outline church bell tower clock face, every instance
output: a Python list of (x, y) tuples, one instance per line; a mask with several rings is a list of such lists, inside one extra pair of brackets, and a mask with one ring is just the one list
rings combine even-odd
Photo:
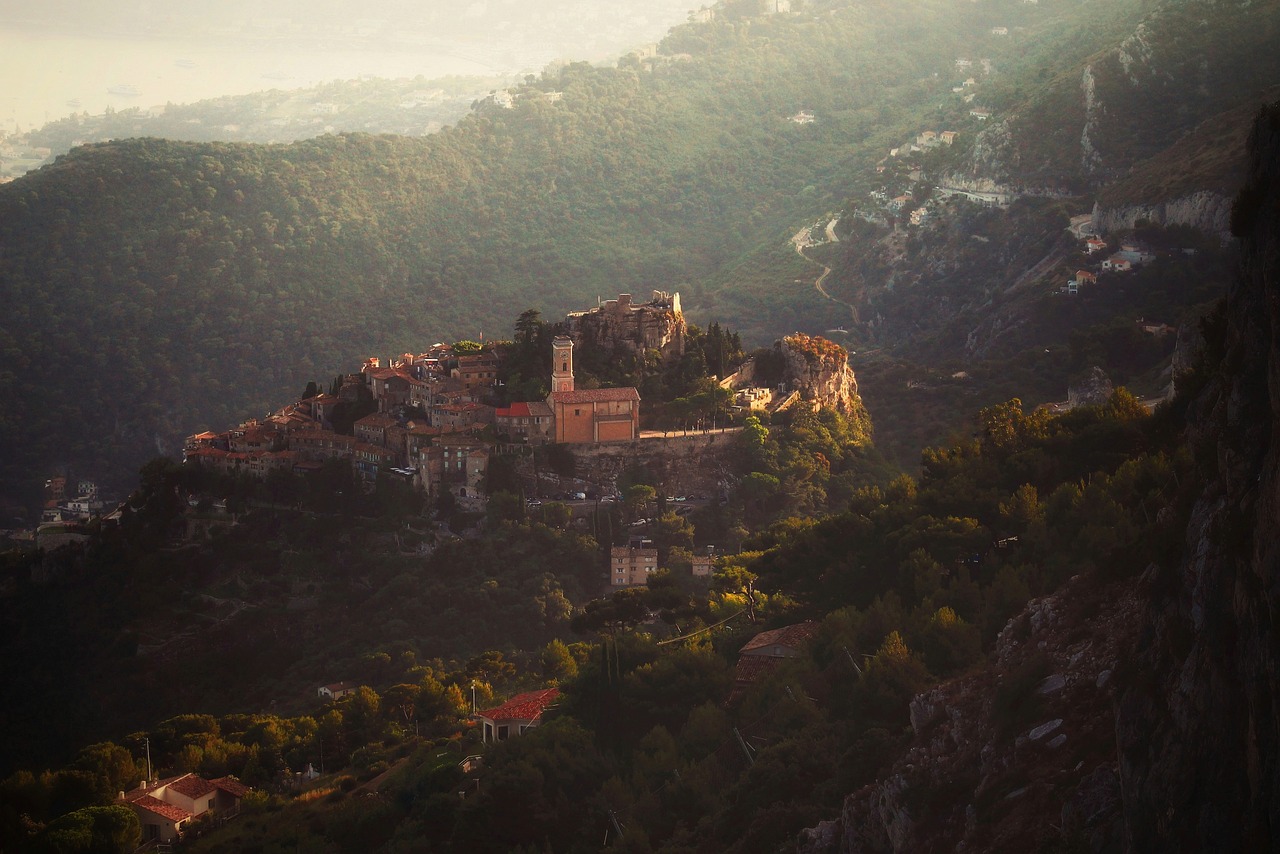
[(572, 359), (573, 343), (569, 337), (560, 336), (555, 338), (553, 342), (552, 392), (566, 392), (574, 390), (573, 363)]

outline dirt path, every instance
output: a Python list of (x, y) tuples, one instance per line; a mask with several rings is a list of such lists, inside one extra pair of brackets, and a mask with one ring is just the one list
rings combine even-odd
[[(830, 267), (815, 260), (808, 256), (804, 250), (810, 246), (819, 244), (815, 244), (811, 236), (811, 228), (807, 227), (797, 232), (791, 239), (792, 244), (799, 255), (807, 261), (822, 268), (822, 272), (814, 282), (815, 289), (823, 298), (844, 307), (849, 311), (851, 320), (855, 325), (858, 321), (857, 312), (853, 305), (831, 296), (825, 289), (824, 285), (827, 278), (832, 271)], [(834, 229), (838, 221), (838, 217), (828, 222), (825, 228), (825, 234), (829, 243), (838, 243), (839, 239), (835, 234)]]

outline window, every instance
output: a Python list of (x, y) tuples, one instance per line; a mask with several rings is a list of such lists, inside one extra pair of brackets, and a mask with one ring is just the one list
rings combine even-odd
[(505, 725), (497, 726), (497, 736), (498, 740), (506, 740), (509, 736), (509, 726)]
[(561, 372), (563, 373), (568, 371), (567, 362), (562, 362)]
[(210, 799), (207, 804), (207, 810), (215, 810), (215, 803), (216, 799)]

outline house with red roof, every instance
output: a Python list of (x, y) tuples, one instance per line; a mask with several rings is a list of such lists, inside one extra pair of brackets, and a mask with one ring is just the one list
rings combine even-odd
[(477, 712), (474, 717), (482, 726), (482, 740), (486, 743), (505, 740), (524, 733), (528, 730), (539, 725), (545, 711), (554, 705), (559, 696), (559, 689), (554, 687), (518, 694), (498, 707)]
[(505, 434), (511, 441), (539, 444), (549, 440), (553, 432), (554, 413), (549, 405), (541, 401), (516, 402), (505, 408), (500, 408), (495, 411), (495, 426), (498, 431)]
[(121, 792), (117, 801), (132, 807), (141, 823), (143, 843), (170, 843), (181, 837), (185, 827), (201, 816), (211, 815), (226, 819), (238, 814), (241, 801), (251, 790), (233, 777), (229, 776), (206, 780), (194, 774), (189, 773), (153, 782), (143, 781), (131, 792)]
[(740, 656), (735, 671), (735, 682), (729, 698), (730, 702), (734, 701), (749, 687), (774, 672), (784, 661), (802, 656), (807, 645), (816, 634), (819, 626), (817, 622), (807, 621), (789, 626), (759, 633), (740, 649)]

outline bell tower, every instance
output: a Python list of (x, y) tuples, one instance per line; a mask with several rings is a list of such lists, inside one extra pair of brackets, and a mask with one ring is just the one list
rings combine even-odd
[(552, 341), (553, 353), (553, 359), (551, 379), (551, 392), (570, 392), (574, 390), (573, 358), (573, 340), (566, 336), (556, 336)]

